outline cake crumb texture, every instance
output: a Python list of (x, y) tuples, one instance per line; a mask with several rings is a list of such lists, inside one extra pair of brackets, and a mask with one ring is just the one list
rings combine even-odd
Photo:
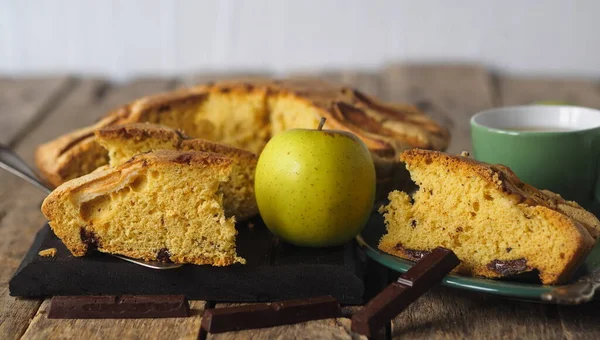
[(186, 136), (183, 132), (163, 126), (147, 123), (132, 123), (128, 124), (111, 126), (95, 131), (98, 143), (108, 151), (110, 166), (118, 166), (125, 163), (134, 156), (142, 153), (160, 150), (197, 151), (214, 153), (232, 160), (232, 167), (229, 180), (221, 185), (223, 196), (223, 203), (225, 211), (227, 217), (235, 216), (237, 222), (242, 221), (258, 214), (258, 209), (254, 192), (254, 176), (257, 160), (256, 155), (250, 152), (202, 139), (196, 139)]
[(123, 164), (113, 168), (106, 168), (67, 182), (55, 189), (43, 202), (42, 210), (54, 232), (75, 256), (82, 256), (92, 249), (139, 259), (180, 263), (206, 264), (222, 266), (246, 262), (243, 258), (237, 256), (235, 246), (235, 217), (227, 217), (224, 210), (222, 186), (229, 180), (232, 169), (231, 159), (209, 152), (160, 150), (138, 155)]
[(444, 150), (449, 142), (449, 132), (412, 105), (399, 105), (384, 103), (355, 89), (328, 84), (320, 81), (301, 79), (278, 80), (260, 79), (245, 80), (241, 79), (196, 86), (171, 92), (145, 97), (118, 108), (93, 125), (74, 131), (37, 147), (35, 160), (40, 172), (54, 186), (88, 173), (109, 162), (107, 151), (100, 146), (95, 134), (97, 130), (110, 126), (144, 122), (162, 125), (183, 131), (189, 136), (214, 141), (258, 154), (272, 136), (286, 130), (294, 128), (316, 128), (321, 117), (327, 118), (326, 129), (350, 131), (363, 140), (372, 153), (377, 169), (377, 176), (382, 186), (393, 186), (394, 181), (400, 182), (405, 179), (394, 177), (399, 154), (404, 150), (415, 147)]
[(48, 248), (38, 252), (38, 255), (42, 257), (53, 257), (56, 255), (57, 251), (57, 249), (55, 248)]
[(600, 231), (600, 223), (597, 218), (574, 202), (570, 202), (549, 191), (542, 191), (524, 183), (507, 167), (482, 163), (463, 156), (453, 156), (440, 152), (415, 149), (405, 151), (401, 157), (418, 189), (412, 197), (404, 192), (394, 191), (389, 194), (389, 204), (380, 208), (380, 212), (384, 215), (387, 231), (380, 241), (379, 248), (385, 252), (411, 260), (417, 260), (439, 245), (453, 250), (462, 262), (457, 271), (462, 274), (496, 278), (537, 270), (543, 284), (556, 284), (566, 281), (584, 259), (593, 246)]

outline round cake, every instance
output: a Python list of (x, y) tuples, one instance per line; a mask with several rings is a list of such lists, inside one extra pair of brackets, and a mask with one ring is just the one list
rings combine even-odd
[(436, 150), (445, 150), (449, 141), (449, 132), (411, 105), (396, 105), (383, 103), (378, 100), (352, 88), (335, 86), (316, 80), (251, 80), (227, 81), (202, 85), (142, 98), (113, 111), (95, 124), (72, 132), (40, 146), (36, 152), (36, 163), (42, 174), (50, 184), (57, 186), (66, 181), (89, 173), (108, 162), (108, 153), (96, 140), (95, 132), (101, 128), (128, 123), (147, 122), (182, 130), (187, 136), (215, 141), (258, 154), (272, 135), (291, 128), (316, 128), (321, 117), (325, 117), (327, 121), (325, 128), (349, 131), (355, 134), (365, 142), (372, 154), (376, 165), (379, 196), (387, 194), (391, 189), (401, 187), (409, 176), (400, 164), (399, 156), (404, 150), (415, 147)]

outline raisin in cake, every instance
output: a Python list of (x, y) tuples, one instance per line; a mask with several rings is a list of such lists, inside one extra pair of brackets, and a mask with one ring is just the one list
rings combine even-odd
[(566, 201), (554, 193), (539, 190), (520, 181), (514, 173), (507, 167), (482, 163), (463, 156), (453, 156), (439, 152), (415, 149), (406, 151), (400, 156), (419, 188), (412, 198), (404, 192), (394, 191), (389, 194), (390, 203), (379, 210), (385, 217), (387, 232), (380, 241), (379, 248), (385, 252), (411, 260), (417, 260), (433, 248), (440, 246), (452, 249), (462, 261), (457, 271), (464, 274), (495, 278), (536, 270), (543, 284), (554, 284), (564, 282), (582, 262), (594, 244), (600, 232), (600, 223), (596, 217), (573, 202)]
[(444, 150), (450, 141), (448, 131), (440, 126), (413, 106), (385, 104), (352, 88), (334, 86), (320, 81), (307, 79), (287, 80), (267, 80), (253, 79), (221, 82), (193, 87), (143, 98), (115, 110), (95, 124), (72, 132), (40, 146), (36, 152), (36, 163), (40, 171), (51, 184), (58, 185), (67, 180), (81, 176), (108, 162), (108, 153), (97, 142), (94, 131), (108, 126), (137, 122), (149, 122), (179, 129), (191, 137), (212, 140), (259, 154), (270, 137), (282, 131), (293, 128), (316, 128), (321, 117), (327, 117), (327, 128), (352, 132), (363, 140), (373, 155), (376, 166), (379, 192), (386, 194), (409, 177), (397, 158), (403, 150), (416, 147), (429, 149)]
[(146, 152), (167, 149), (185, 151), (198, 151), (209, 152), (224, 155), (232, 160), (232, 168), (229, 181), (222, 184), (221, 189), (224, 195), (223, 202), (226, 213), (230, 213), (235, 216), (238, 222), (258, 214), (258, 210), (254, 192), (254, 175), (257, 159), (256, 155), (250, 152), (201, 139), (192, 139), (186, 136), (182, 132), (163, 126), (146, 123), (133, 123), (129, 124), (111, 126), (95, 131), (96, 140), (109, 152), (109, 166), (119, 166), (135, 155)]
[(208, 264), (216, 266), (224, 266), (245, 261), (236, 254), (236, 239), (235, 218), (226, 216), (223, 204), (222, 185), (229, 180), (233, 163), (231, 159), (217, 154), (192, 151), (159, 150), (155, 152), (140, 154), (122, 165), (112, 168), (106, 168), (67, 182), (55, 189), (43, 202), (42, 210), (54, 232), (75, 256), (84, 256), (91, 247), (104, 252), (118, 254), (145, 260), (169, 260), (176, 263)]

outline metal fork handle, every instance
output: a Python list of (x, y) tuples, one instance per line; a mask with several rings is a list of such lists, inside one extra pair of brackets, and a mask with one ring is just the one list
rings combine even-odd
[(561, 304), (579, 304), (587, 302), (593, 299), (595, 291), (600, 287), (600, 283), (596, 282), (583, 280), (567, 285), (556, 288), (549, 292), (542, 294), (542, 300), (554, 302)]
[(41, 181), (38, 178), (34, 171), (28, 166), (26, 162), (22, 159), (13, 151), (5, 145), (0, 144), (0, 167), (25, 180), (34, 185), (38, 188), (42, 190), (47, 194), (51, 193), (52, 190)]

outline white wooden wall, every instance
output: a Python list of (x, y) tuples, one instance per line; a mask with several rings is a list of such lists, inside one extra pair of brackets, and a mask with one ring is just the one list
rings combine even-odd
[(264, 69), (281, 72), (309, 69), (358, 67), (373, 68), (390, 61), (478, 61), (509, 72), (594, 76), (600, 76), (600, 0), (295, 0), (0, 0), (0, 73), (65, 72), (93, 74), (107, 74), (116, 78), (152, 74), (182, 74), (195, 71), (217, 70)]

